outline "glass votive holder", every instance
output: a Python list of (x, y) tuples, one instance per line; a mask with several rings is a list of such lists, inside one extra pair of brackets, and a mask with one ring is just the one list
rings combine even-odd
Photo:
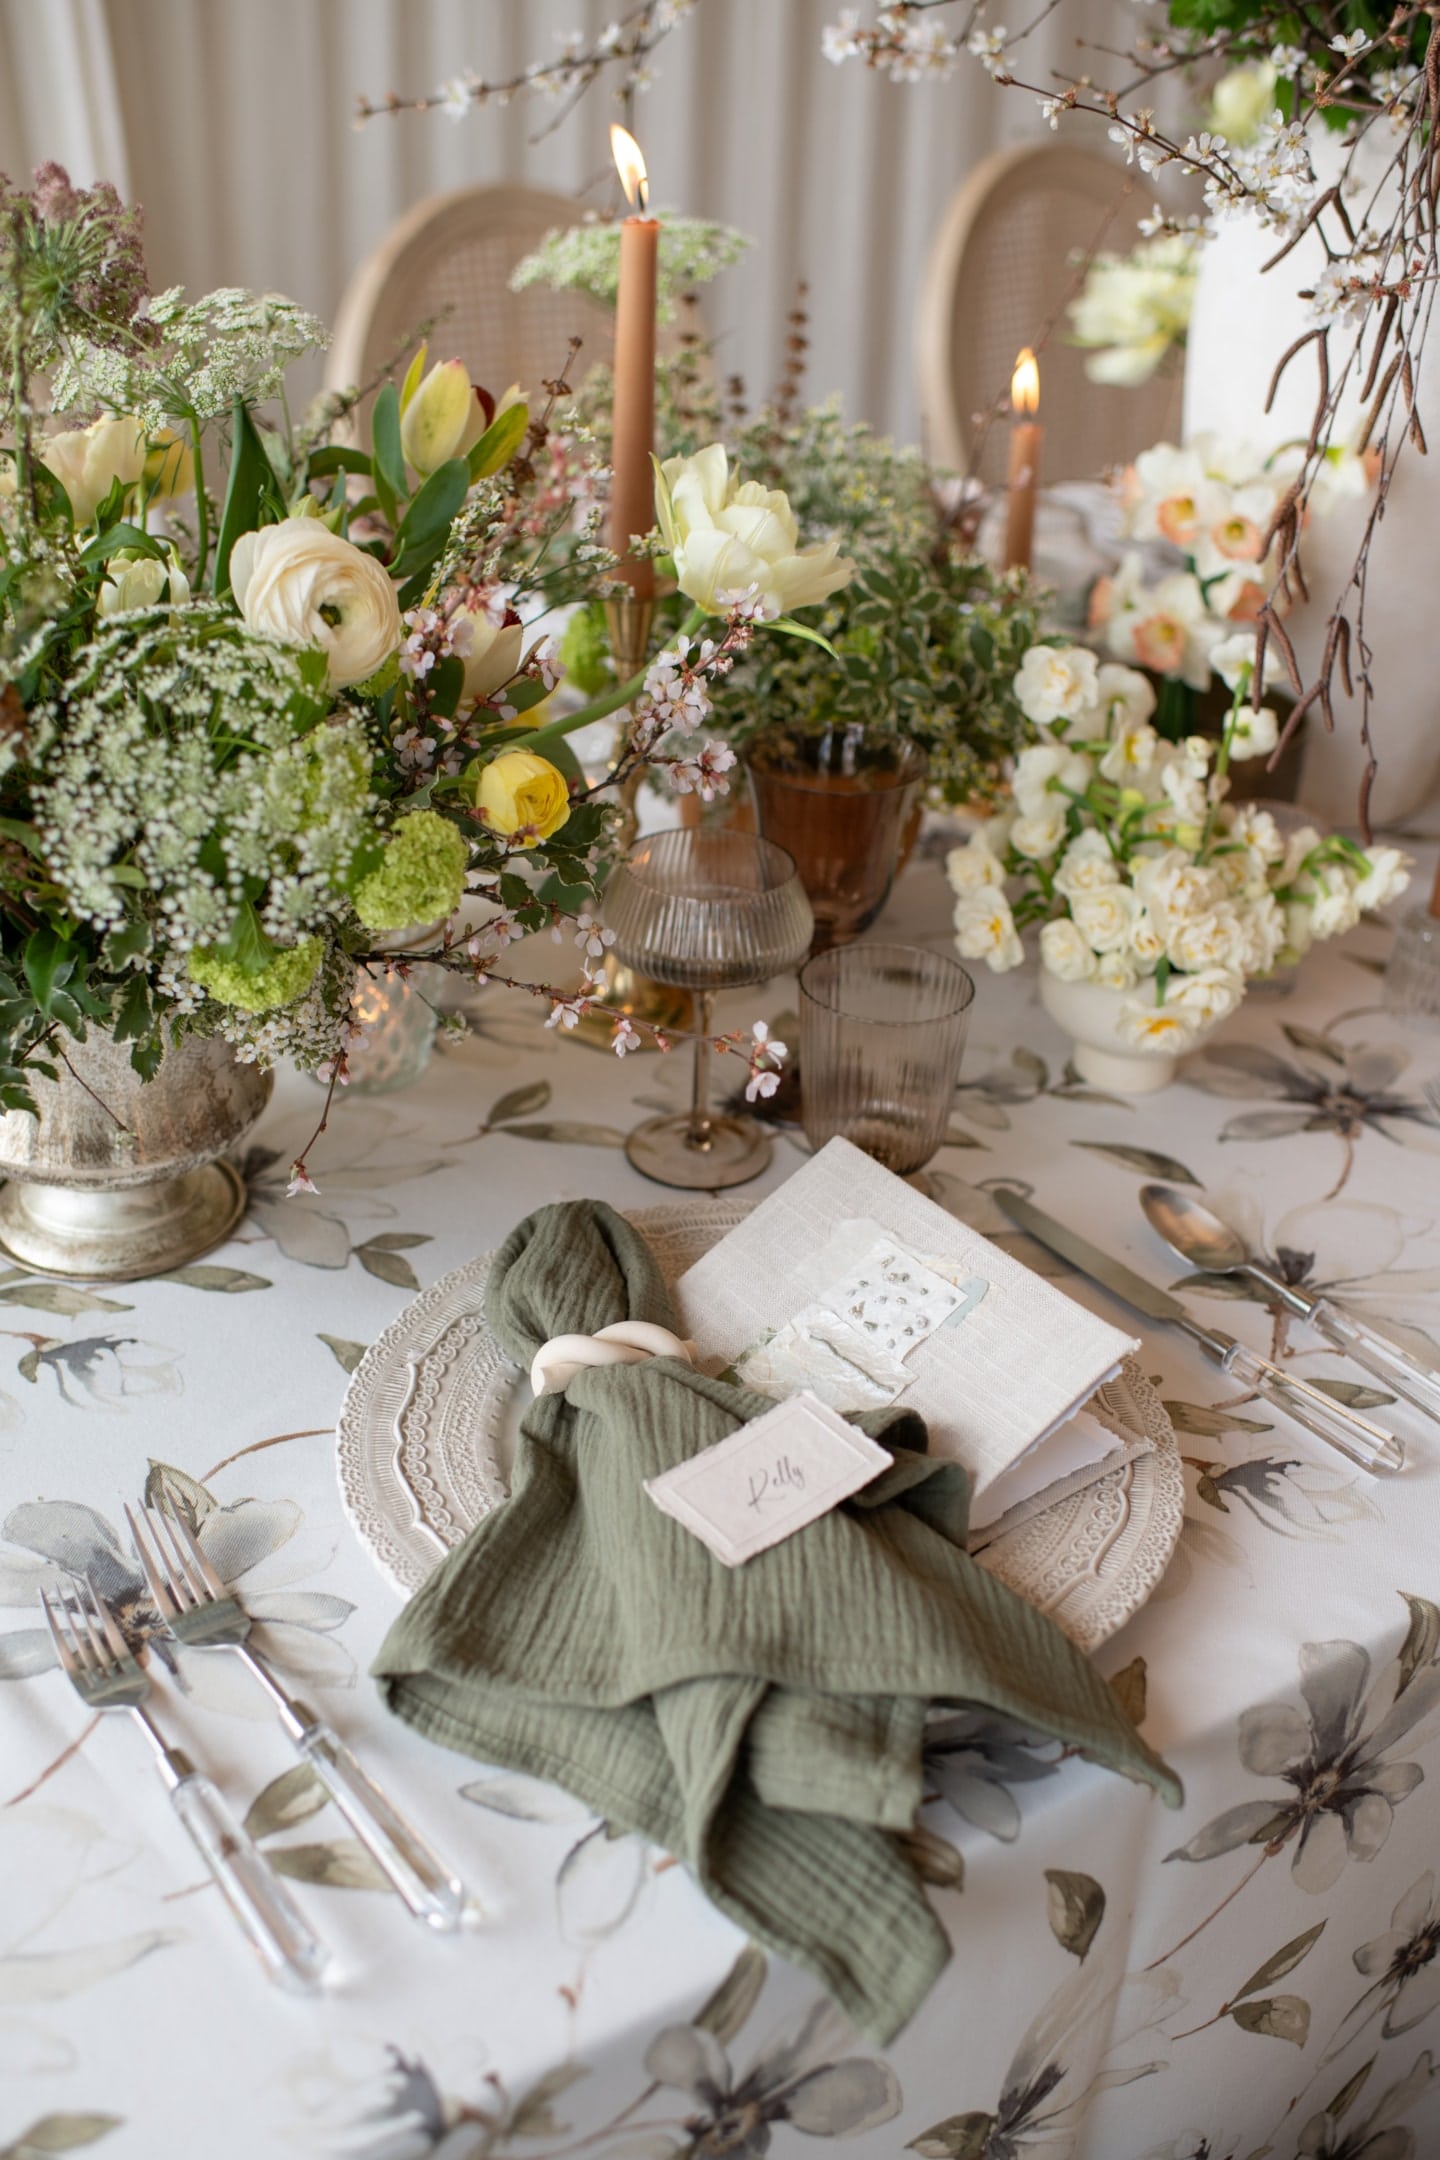
[(815, 951), (853, 939), (876, 919), (889, 896), (907, 839), (914, 839), (927, 769), (924, 754), (911, 742), (851, 724), (804, 736), (787, 730), (757, 737), (744, 756), (761, 834), (785, 848), (793, 858), (815, 915)]
[(800, 972), (800, 1077), (803, 1128), (814, 1149), (839, 1134), (902, 1177), (921, 1171), (941, 1146), (951, 1115), (975, 984), (965, 969), (946, 955), (918, 947), (878, 943), (837, 948), (812, 957)]
[(363, 1034), (347, 1051), (346, 1066), (349, 1093), (376, 1094), (408, 1087), (421, 1077), (429, 1062), (439, 1023), (435, 1000), (441, 971), (424, 963), (410, 963), (402, 973), (397, 966), (372, 966), (360, 971), (351, 997), (351, 1021)]
[(1384, 979), (1383, 1001), (1387, 1010), (1395, 1016), (1432, 1025), (1440, 1024), (1440, 918), (1421, 907), (1407, 912), (1397, 924), (1393, 944)]

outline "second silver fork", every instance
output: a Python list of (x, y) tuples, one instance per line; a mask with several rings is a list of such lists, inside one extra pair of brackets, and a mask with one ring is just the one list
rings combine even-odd
[(253, 1622), (219, 1578), (198, 1539), (184, 1518), (164, 1508), (142, 1510), (150, 1535), (127, 1505), (125, 1512), (151, 1593), (168, 1631), (185, 1646), (236, 1651), (269, 1695), (286, 1732), (410, 1912), (437, 1930), (454, 1930), (464, 1920), (469, 1902), (465, 1886), (370, 1778), (342, 1740), (306, 1705), (289, 1695), (249, 1638)]

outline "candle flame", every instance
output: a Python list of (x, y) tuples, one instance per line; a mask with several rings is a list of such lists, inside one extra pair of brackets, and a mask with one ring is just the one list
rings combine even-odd
[(1034, 414), (1039, 408), (1039, 371), (1035, 353), (1026, 346), (1018, 355), (1011, 382), (1011, 405), (1014, 412), (1022, 414)]
[(612, 153), (629, 204), (643, 213), (648, 205), (649, 192), (647, 171), (643, 155), (633, 135), (618, 123), (612, 123), (610, 130)]

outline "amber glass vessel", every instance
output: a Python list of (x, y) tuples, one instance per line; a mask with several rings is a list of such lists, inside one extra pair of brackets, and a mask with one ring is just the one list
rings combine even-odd
[(786, 731), (756, 737), (744, 754), (760, 832), (792, 855), (815, 916), (815, 951), (850, 941), (877, 919), (894, 883), (908, 829), (918, 808), (927, 770), (923, 752), (903, 739), (869, 732), (854, 724), (807, 735)]

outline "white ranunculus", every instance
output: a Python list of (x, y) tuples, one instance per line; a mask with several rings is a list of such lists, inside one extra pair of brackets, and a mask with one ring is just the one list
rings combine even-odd
[(716, 610), (726, 597), (757, 588), (767, 608), (776, 615), (817, 604), (849, 583), (855, 568), (835, 541), (800, 547), (797, 523), (786, 494), (751, 481), (739, 482), (730, 475), (724, 448), (716, 443), (688, 457), (666, 460), (656, 487), (657, 518), (682, 592), (699, 605)]
[(1066, 916), (1046, 923), (1041, 929), (1039, 942), (1042, 963), (1049, 972), (1064, 981), (1082, 980), (1093, 976), (1096, 970), (1096, 956), (1074, 922)]
[(1210, 1026), (1229, 1015), (1241, 1002), (1245, 987), (1243, 974), (1238, 970), (1217, 965), (1189, 974), (1172, 977), (1167, 987), (1166, 1006), (1176, 1009), (1198, 1028)]
[(993, 972), (1002, 972), (1021, 965), (1024, 955), (1008, 902), (998, 888), (986, 887), (961, 896), (955, 910), (956, 945), (963, 958), (984, 959)]
[(983, 832), (975, 835), (964, 845), (950, 850), (946, 858), (946, 874), (952, 889), (959, 896), (989, 887), (1000, 887), (1004, 882), (1005, 870)]
[(1139, 908), (1135, 892), (1128, 886), (1119, 883), (1077, 893), (1070, 900), (1071, 914), (1078, 930), (1092, 949), (1099, 954), (1128, 951), (1130, 945), (1132, 924)]
[(65, 487), (77, 528), (89, 524), (117, 477), (127, 487), (138, 484), (143, 474), (147, 455), (147, 434), (138, 420), (131, 415), (108, 415), (83, 429), (60, 432), (40, 442), (37, 453), (40, 461)]
[(1054, 882), (1057, 891), (1066, 898), (1120, 882), (1120, 870), (1104, 834), (1092, 828), (1081, 832), (1067, 848), (1055, 873)]
[(405, 633), (393, 583), (379, 562), (314, 518), (304, 517), (269, 526), (237, 539), (230, 559), (231, 589), (248, 628), (287, 644), (317, 647), (326, 652), (331, 686), (338, 689), (371, 678), (399, 647)]
[(1043, 802), (1035, 816), (1022, 815), (1014, 820), (1010, 833), (1010, 844), (1021, 854), (1033, 859), (1047, 859), (1056, 853), (1064, 838), (1066, 826), (1066, 808), (1063, 802), (1052, 799)]
[(1364, 851), (1370, 868), (1359, 877), (1354, 892), (1354, 900), (1362, 912), (1383, 906), (1406, 890), (1410, 881), (1410, 858), (1397, 848), (1386, 846), (1372, 846)]
[(1060, 721), (1073, 722), (1095, 701), (1097, 692), (1097, 664), (1094, 654), (1085, 648), (1036, 645), (1026, 651), (1014, 681), (1015, 694), (1022, 711), (1036, 726), (1051, 727)]

